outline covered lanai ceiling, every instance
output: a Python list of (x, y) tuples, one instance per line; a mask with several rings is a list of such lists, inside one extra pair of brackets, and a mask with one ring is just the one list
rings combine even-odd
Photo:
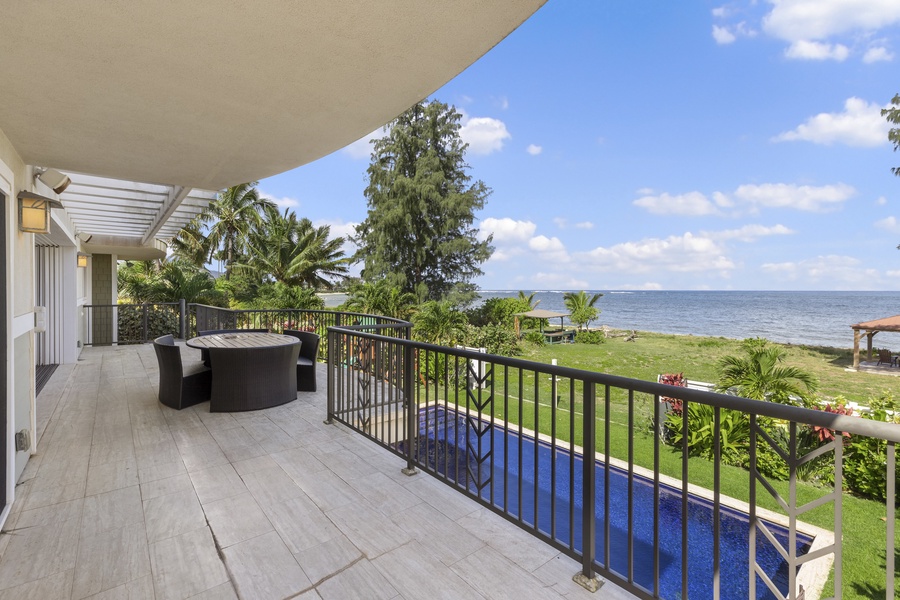
[(175, 235), (187, 223), (206, 208), (216, 196), (215, 192), (169, 185), (149, 184), (87, 175), (69, 172), (71, 184), (59, 195), (67, 214), (83, 242), (93, 245), (96, 252), (98, 246), (111, 246), (122, 247), (126, 252), (133, 248), (149, 246), (156, 247), (155, 240), (167, 240)]
[(373, 2), (321, 0), (258, 0), (248, 3), (154, 1), (130, 2), (49, 0), (5, 3), (0, 50), (0, 127), (26, 164), (128, 180), (212, 190), (262, 178), (308, 163), (362, 137), (440, 87), (498, 43), (543, 4), (546, 0), (380, 0)]

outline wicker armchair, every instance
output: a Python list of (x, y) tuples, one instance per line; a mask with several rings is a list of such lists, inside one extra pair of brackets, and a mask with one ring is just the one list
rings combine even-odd
[[(296, 370), (295, 366), (300, 348), (298, 343), (287, 345), (259, 348), (209, 348), (212, 367), (215, 372), (212, 383), (210, 412), (229, 412), (255, 410), (281, 405), (295, 400), (297, 396)], [(273, 373), (289, 373), (289, 377), (273, 376)]]
[(285, 329), (283, 333), (297, 338), (301, 340), (300, 354), (297, 361), (296, 372), (297, 370), (297, 390), (315, 392), (317, 388), (316, 383), (316, 359), (317, 359), (320, 336), (315, 333), (295, 330)]
[(167, 335), (155, 339), (153, 343), (159, 366), (159, 390), (158, 397), (160, 402), (165, 405), (178, 410), (209, 400), (211, 389), (211, 370), (199, 363), (184, 366), (181, 359), (181, 348), (174, 343), (173, 335)]
[[(203, 336), (232, 333), (266, 333), (270, 330), (263, 328), (257, 329), (231, 329), (207, 330), (199, 331), (197, 336)], [(208, 350), (204, 348), (200, 348), (201, 355), (201, 359), (204, 365), (208, 367), (211, 366), (209, 354)]]

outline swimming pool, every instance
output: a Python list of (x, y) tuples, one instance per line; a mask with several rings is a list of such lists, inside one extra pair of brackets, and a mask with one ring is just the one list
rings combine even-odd
[[(574, 547), (581, 551), (582, 456), (557, 448), (554, 454), (549, 444), (518, 433), (496, 425), (487, 429), (485, 421), (475, 423), (483, 433), (479, 436), (463, 415), (440, 407), (420, 409), (418, 457), (421, 462), (483, 499), (503, 509), (507, 514), (539, 529), (562, 544), (569, 545), (571, 535)], [(720, 509), (720, 593), (722, 600), (747, 599), (749, 550), (749, 516), (722, 505)], [(681, 489), (660, 484), (659, 501), (659, 566), (661, 599), (675, 600), (681, 597), (682, 500)], [(688, 501), (688, 596), (692, 598), (713, 598), (713, 506), (711, 501), (690, 495)], [(633, 481), (633, 546), (635, 583), (648, 590), (653, 587), (653, 480), (635, 475)], [(628, 522), (628, 473), (624, 470), (610, 465), (610, 569), (627, 576)], [(788, 583), (787, 563), (763, 534), (756, 536), (758, 564), (784, 594)], [(606, 562), (604, 536), (605, 463), (595, 460), (596, 536), (596, 558), (601, 563)], [(783, 526), (765, 522), (781, 545), (787, 547), (788, 533)], [(797, 533), (797, 554), (808, 551), (813, 538)], [(762, 582), (757, 583), (757, 599), (776, 598)], [(554, 476), (557, 493), (553, 499), (551, 482)], [(490, 457), (479, 465), (476, 456)], [(570, 482), (570, 469), (574, 461), (574, 476)], [(570, 521), (570, 504), (574, 503)], [(520, 494), (519, 472), (522, 476)]]

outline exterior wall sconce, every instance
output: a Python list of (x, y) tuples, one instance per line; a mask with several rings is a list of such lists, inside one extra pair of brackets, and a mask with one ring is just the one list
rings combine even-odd
[(18, 202), (19, 228), (22, 232), (48, 234), (50, 230), (50, 208), (64, 208), (60, 202), (40, 195), (25, 191), (20, 191), (17, 196)]
[(77, 267), (82, 268), (86, 268), (88, 265), (88, 255), (83, 253), (77, 253)]

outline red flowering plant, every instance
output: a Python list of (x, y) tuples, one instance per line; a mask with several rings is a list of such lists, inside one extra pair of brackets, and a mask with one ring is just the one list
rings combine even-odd
[[(659, 376), (658, 383), (680, 387), (687, 387), (687, 381), (682, 373), (664, 374)], [(669, 397), (660, 397), (660, 402), (666, 403), (669, 407), (669, 412), (676, 415), (681, 415), (683, 409), (682, 402), (680, 399)]]
[[(831, 413), (836, 414), (849, 416), (853, 416), (853, 409), (841, 404), (832, 404), (828, 403), (821, 410)], [(835, 431), (826, 427), (816, 426), (812, 427), (820, 442), (824, 443), (832, 441), (834, 438)], [(848, 438), (851, 436), (848, 432), (843, 432), (841, 436)]]

